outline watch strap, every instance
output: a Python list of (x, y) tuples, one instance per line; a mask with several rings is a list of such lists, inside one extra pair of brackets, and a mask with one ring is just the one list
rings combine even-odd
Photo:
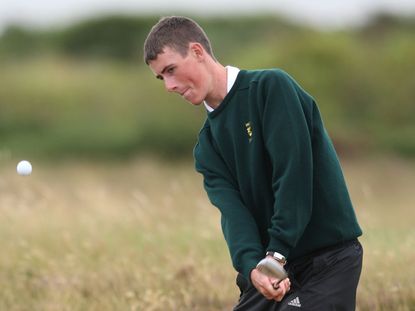
[(283, 265), (285, 265), (287, 261), (285, 257), (281, 254), (277, 252), (271, 251), (267, 251), (266, 254), (266, 256), (271, 256), (277, 261)]

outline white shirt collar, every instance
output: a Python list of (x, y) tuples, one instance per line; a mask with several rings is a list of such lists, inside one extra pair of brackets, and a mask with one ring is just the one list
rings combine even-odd
[[(235, 67), (230, 66), (226, 66), (227, 74), (227, 93), (229, 93), (237, 78), (240, 69)], [(213, 111), (214, 111), (214, 109), (208, 105), (206, 101), (204, 101), (204, 104), (209, 113)]]

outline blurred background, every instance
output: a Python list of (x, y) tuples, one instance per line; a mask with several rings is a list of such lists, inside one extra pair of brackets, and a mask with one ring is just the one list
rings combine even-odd
[[(316, 100), (341, 160), (364, 235), (366, 268), (362, 275), (358, 301), (360, 310), (415, 310), (415, 271), (413, 267), (415, 240), (413, 218), (415, 175), (415, 2), (411, 1), (349, 1), (342, 3), (327, 1), (209, 1), (204, 4), (190, 1), (59, 1), (0, 1), (0, 195), (1, 233), (6, 242), (0, 260), (0, 277), (11, 286), (0, 295), (0, 309), (13, 310), (98, 310), (228, 310), (239, 296), (233, 283), (234, 274), (220, 230), (218, 213), (209, 203), (203, 191), (200, 177), (193, 172), (192, 149), (206, 113), (202, 107), (195, 108), (177, 96), (167, 93), (141, 59), (143, 42), (152, 25), (163, 15), (186, 15), (193, 18), (204, 28), (211, 40), (215, 54), (222, 64), (247, 69), (278, 67), (290, 73)], [(30, 160), (35, 168), (31, 177), (16, 176), (15, 166), (20, 159)], [(167, 249), (175, 258), (166, 257)]]
[[(414, 15), (403, 15), (374, 4), (371, 10), (360, 4), (335, 6), (323, 0), (320, 9), (314, 4), (298, 1), (277, 3), (265, 2), (257, 8), (247, 2), (224, 5), (216, 2), (206, 6), (207, 16), (203, 7), (184, 0), (176, 9), (166, 2), (153, 16), (149, 15), (151, 6), (137, 3), (98, 2), (64, 1), (60, 5), (46, 1), (36, 1), (31, 4), (6, 0), (6, 6), (2, 4), (0, 51), (1, 74), (0, 79), (0, 123), (1, 153), (14, 157), (47, 157), (53, 159), (65, 157), (129, 157), (148, 152), (173, 156), (190, 156), (196, 135), (206, 112), (201, 109), (195, 109), (177, 97), (167, 94), (142, 61), (142, 45), (148, 31), (163, 13), (178, 14), (184, 9), (204, 27), (211, 39), (216, 55), (223, 64), (232, 64), (241, 68), (258, 68), (279, 67), (289, 72), (308, 91), (314, 96), (319, 104), (332, 137), (341, 152), (386, 152), (409, 157), (415, 156), (415, 96)], [(389, 7), (399, 7), (397, 1)]]

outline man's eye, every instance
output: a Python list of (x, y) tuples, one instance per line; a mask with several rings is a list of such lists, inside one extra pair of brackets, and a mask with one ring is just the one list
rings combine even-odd
[(168, 72), (170, 74), (174, 72), (174, 67), (170, 68), (167, 70), (167, 74)]

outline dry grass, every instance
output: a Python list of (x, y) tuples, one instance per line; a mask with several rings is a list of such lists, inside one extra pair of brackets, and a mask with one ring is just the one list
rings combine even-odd
[(415, 163), (396, 159), (366, 159), (366, 161), (346, 163), (345, 170), (349, 186), (364, 232), (362, 239), (365, 248), (364, 263), (364, 269), (360, 283), (358, 300), (359, 310), (415, 310), (415, 269), (413, 264), (415, 260), (415, 229), (414, 225), (415, 215)]
[[(2, 252), (0, 256), (0, 310), (16, 311), (31, 310), (147, 310), (230, 310), (239, 295), (233, 281), (235, 276), (219, 226), (219, 214), (209, 203), (201, 187), (201, 179), (192, 169), (192, 163), (177, 163), (170, 165), (152, 159), (140, 159), (125, 164), (104, 164), (72, 163), (44, 166), (34, 163), (34, 173), (29, 177), (16, 176), (13, 163), (0, 162), (0, 235), (2, 239)], [(358, 310), (415, 310), (415, 269), (412, 264), (415, 259), (414, 198), (415, 172), (413, 163), (392, 159), (368, 159), (343, 162), (345, 173), (360, 221), (364, 229), (365, 264), (359, 289)]]

